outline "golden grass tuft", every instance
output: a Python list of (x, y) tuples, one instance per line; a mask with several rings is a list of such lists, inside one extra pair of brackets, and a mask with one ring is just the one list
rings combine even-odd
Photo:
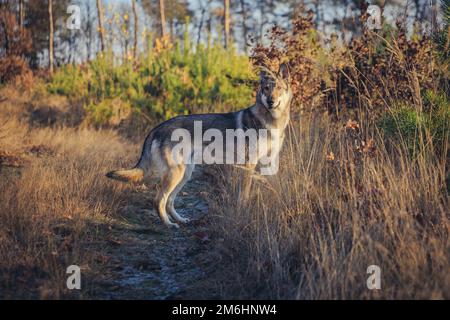
[[(387, 151), (382, 139), (375, 137), (376, 150), (371, 150), (372, 154), (356, 151), (353, 139), (344, 131), (336, 132), (327, 120), (309, 118), (291, 127), (277, 175), (254, 181), (249, 200), (239, 202), (239, 171), (231, 172), (218, 188), (221, 196), (212, 202), (213, 213), (221, 221), (215, 221), (213, 225), (218, 235), (224, 239), (221, 249), (230, 266), (221, 271), (223, 279), (221, 290), (224, 298), (315, 299), (367, 299), (372, 298), (395, 299), (450, 299), (450, 294), (449, 205), (445, 179), (445, 160), (425, 152), (412, 159), (407, 150)], [(368, 290), (366, 283), (368, 265), (378, 265), (381, 269), (381, 290)]]
[(73, 293), (65, 288), (67, 276), (64, 272), (69, 265), (77, 264), (89, 274), (93, 263), (90, 247), (100, 235), (100, 226), (116, 211), (125, 187), (118, 184), (112, 184), (104, 175), (108, 169), (131, 163), (130, 155), (137, 154), (137, 148), (133, 145), (127, 144), (112, 131), (98, 131), (87, 129), (33, 129), (13, 118), (0, 120), (0, 148), (14, 154), (23, 159), (25, 164), (20, 169), (0, 166), (0, 298), (83, 298), (82, 294), (89, 293), (89, 288)]

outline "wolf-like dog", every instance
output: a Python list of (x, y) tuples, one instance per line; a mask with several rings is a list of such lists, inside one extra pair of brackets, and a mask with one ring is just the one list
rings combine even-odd
[[(155, 199), (155, 206), (162, 221), (169, 226), (180, 227), (176, 222), (185, 223), (190, 220), (179, 215), (174, 207), (174, 202), (177, 195), (186, 183), (190, 179), (195, 166), (194, 161), (178, 161), (173, 151), (178, 142), (171, 139), (174, 130), (182, 128), (194, 134), (194, 122), (201, 122), (203, 130), (216, 129), (224, 134), (227, 129), (257, 130), (264, 129), (270, 130), (274, 129), (282, 134), (272, 135), (272, 142), (269, 147), (272, 156), (278, 156), (284, 137), (284, 132), (288, 124), (290, 116), (290, 104), (292, 97), (292, 92), (290, 86), (288, 67), (283, 63), (276, 74), (266, 70), (261, 71), (258, 91), (257, 91), (255, 104), (243, 110), (227, 113), (185, 115), (175, 117), (160, 124), (150, 131), (144, 142), (141, 156), (138, 162), (132, 169), (111, 171), (106, 176), (110, 178), (126, 182), (139, 182), (148, 176), (156, 176), (161, 179), (160, 188)], [(251, 164), (249, 167), (254, 168)]]

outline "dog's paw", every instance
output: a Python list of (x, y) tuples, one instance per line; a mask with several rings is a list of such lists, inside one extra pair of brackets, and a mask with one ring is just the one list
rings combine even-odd
[(180, 227), (177, 223), (170, 222), (166, 225), (169, 227), (173, 227), (177, 229), (181, 228)]
[(186, 224), (187, 223), (191, 221), (189, 220), (191, 219), (187, 218), (180, 217), (179, 222)]

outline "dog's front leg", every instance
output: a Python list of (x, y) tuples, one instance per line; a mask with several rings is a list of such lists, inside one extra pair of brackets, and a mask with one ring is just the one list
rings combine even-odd
[(247, 163), (244, 167), (244, 173), (241, 177), (239, 187), (240, 185), (239, 194), (239, 201), (246, 200), (248, 200), (250, 195), (252, 184), (253, 176), (255, 172), (255, 170), (256, 164), (251, 163)]

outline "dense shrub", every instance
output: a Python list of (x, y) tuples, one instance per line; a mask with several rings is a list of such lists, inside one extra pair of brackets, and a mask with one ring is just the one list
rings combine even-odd
[(108, 118), (116, 115), (113, 109), (109, 109), (104, 101), (118, 98), (144, 113), (152, 119), (159, 120), (179, 114), (197, 112), (208, 112), (241, 108), (249, 105), (253, 99), (253, 88), (245, 82), (253, 77), (252, 69), (247, 57), (240, 55), (232, 48), (227, 50), (217, 43), (205, 46), (201, 45), (193, 49), (190, 41), (187, 37), (183, 40), (173, 44), (165, 40), (156, 40), (155, 45), (148, 49), (148, 53), (135, 61), (128, 59), (124, 61), (117, 61), (111, 53), (100, 55), (93, 61), (81, 67), (64, 66), (55, 73), (48, 85), (49, 92), (85, 99), (86, 109), (96, 124), (107, 122)]
[(446, 96), (442, 94), (436, 94), (431, 91), (427, 91), (424, 95), (425, 109), (419, 110), (413, 106), (404, 104), (396, 106), (382, 116), (380, 120), (379, 125), (388, 139), (392, 139), (405, 145), (409, 152), (413, 154), (420, 150), (419, 146), (423, 145), (434, 148), (437, 151), (441, 151), (445, 147), (449, 140), (450, 128), (450, 104)]
[(23, 28), (19, 28), (15, 15), (11, 12), (4, 8), (0, 9), (0, 48), (4, 48), (4, 50), (0, 50), (0, 83), (4, 83), (13, 80), (18, 76), (24, 75), (30, 72), (27, 60), (25, 59), (25, 55), (30, 52), (32, 43), (29, 31)]
[[(333, 36), (329, 39), (322, 38), (315, 28), (311, 11), (305, 16), (298, 16), (292, 23), (292, 30), (288, 31), (277, 26), (273, 27), (268, 34), (270, 41), (268, 45), (258, 44), (252, 53), (251, 59), (255, 64), (275, 70), (281, 62), (288, 62), (291, 72), (291, 80), (294, 91), (294, 105), (297, 109), (309, 111), (326, 111), (345, 121), (350, 117), (355, 117), (363, 111), (373, 119), (380, 117), (394, 104), (399, 101), (416, 106), (423, 105), (421, 92), (426, 90), (445, 91), (437, 85), (441, 78), (448, 82), (448, 73), (437, 61), (432, 39), (429, 35), (416, 31), (411, 36), (407, 36), (405, 23), (400, 21), (394, 27), (385, 22), (381, 30), (375, 31), (365, 30), (362, 36), (353, 38), (348, 44), (341, 43)], [(360, 23), (364, 23), (367, 16), (363, 15)]]
[(397, 101), (418, 106), (422, 105), (421, 91), (433, 89), (439, 74), (433, 50), (432, 42), (427, 35), (416, 34), (407, 38), (405, 27), (399, 23), (395, 28), (386, 24), (379, 34), (371, 31), (366, 31), (363, 36), (352, 41), (346, 54), (351, 63), (343, 68), (338, 69), (335, 75), (336, 86), (334, 92), (328, 95), (326, 102), (329, 108), (333, 110), (340, 109), (340, 110), (361, 108), (369, 112), (371, 117), (376, 117), (381, 115), (393, 104)]

